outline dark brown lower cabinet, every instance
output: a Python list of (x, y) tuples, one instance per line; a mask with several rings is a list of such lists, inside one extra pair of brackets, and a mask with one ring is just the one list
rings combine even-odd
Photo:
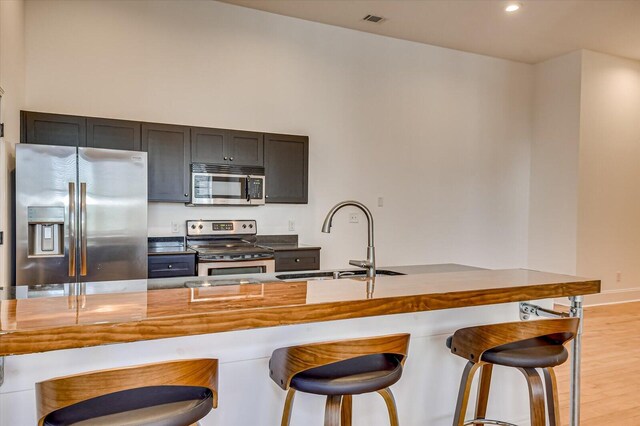
[(150, 255), (148, 258), (148, 277), (151, 278), (176, 277), (185, 276), (195, 276), (195, 262), (196, 256), (194, 252), (193, 254), (165, 255)]
[(301, 250), (275, 251), (275, 271), (278, 272), (292, 271), (313, 270), (319, 270), (320, 266), (320, 249), (312, 249), (306, 250)]
[(309, 140), (307, 136), (303, 136), (272, 134), (265, 134), (264, 141), (264, 156), (266, 183), (266, 203), (287, 203), (306, 204), (308, 200), (308, 153)]

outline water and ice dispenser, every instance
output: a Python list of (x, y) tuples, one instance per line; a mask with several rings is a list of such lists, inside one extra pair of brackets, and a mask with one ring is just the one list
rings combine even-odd
[(28, 243), (29, 257), (60, 256), (64, 256), (64, 232), (65, 212), (64, 207), (55, 207), (51, 206), (45, 207), (30, 207), (28, 209)]

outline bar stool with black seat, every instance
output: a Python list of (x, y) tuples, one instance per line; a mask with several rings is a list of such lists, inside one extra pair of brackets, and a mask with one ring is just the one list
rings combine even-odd
[(278, 386), (288, 391), (283, 412), (281, 426), (289, 426), (295, 391), (326, 396), (325, 426), (351, 426), (352, 395), (377, 392), (384, 398), (392, 426), (398, 426), (398, 417), (394, 397), (389, 387), (400, 379), (407, 354), (410, 334), (398, 334), (384, 336), (318, 343), (277, 349), (273, 352), (270, 362), (270, 376)]
[[(553, 368), (567, 361), (568, 353), (564, 344), (574, 338), (579, 324), (579, 318), (565, 318), (523, 322), (515, 322), (472, 327), (460, 329), (447, 339), (447, 345), (453, 353), (468, 360), (462, 376), (453, 426), (461, 426), (467, 424), (492, 424), (509, 425), (509, 423), (486, 419), (486, 414), (492, 371), (494, 365), (516, 368), (524, 374), (529, 388), (531, 426), (546, 426), (545, 407), (545, 387), (550, 426), (560, 425), (556, 377)], [(471, 385), (474, 374), (480, 367), (481, 373), (479, 380), (475, 416), (473, 420), (464, 422)], [(544, 386), (536, 369), (542, 369), (545, 381)]]
[(172, 361), (98, 371), (51, 379), (36, 384), (38, 426), (105, 425), (134, 426), (186, 426), (195, 424), (217, 406), (217, 389), (218, 363), (217, 359), (194, 359)]

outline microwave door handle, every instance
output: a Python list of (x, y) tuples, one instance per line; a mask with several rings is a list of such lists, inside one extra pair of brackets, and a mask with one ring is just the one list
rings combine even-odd
[(245, 182), (245, 186), (246, 200), (249, 204), (251, 201), (251, 197), (249, 189), (249, 186), (250, 176), (247, 176)]

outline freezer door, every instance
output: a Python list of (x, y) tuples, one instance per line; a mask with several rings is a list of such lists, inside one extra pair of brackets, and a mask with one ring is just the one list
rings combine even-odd
[(147, 278), (147, 154), (143, 152), (99, 149), (93, 148), (78, 148), (79, 244), (78, 271), (78, 281), (104, 281)]
[(76, 229), (75, 214), (77, 191), (76, 186), (77, 168), (75, 147), (16, 144), (16, 216), (15, 220), (16, 246), (16, 285), (27, 285), (76, 282), (76, 266), (74, 262), (77, 256), (74, 234)]

